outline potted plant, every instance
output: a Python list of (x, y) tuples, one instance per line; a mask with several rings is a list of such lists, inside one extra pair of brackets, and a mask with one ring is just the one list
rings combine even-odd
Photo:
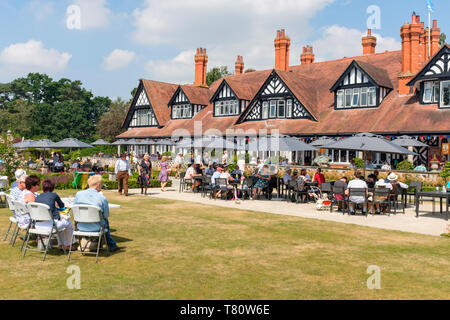
[(431, 164), (431, 168), (433, 171), (437, 171), (439, 168), (439, 163), (440, 163), (437, 158), (435, 154), (433, 158), (433, 160), (429, 163)]

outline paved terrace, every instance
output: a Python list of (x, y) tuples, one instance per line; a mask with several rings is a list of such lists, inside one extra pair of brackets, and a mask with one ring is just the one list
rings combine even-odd
[[(438, 236), (447, 232), (447, 226), (450, 222), (445, 220), (445, 215), (439, 215), (439, 203), (436, 202), (436, 214), (432, 215), (433, 208), (431, 203), (425, 203), (420, 206), (420, 218), (415, 218), (415, 207), (410, 204), (406, 210), (406, 215), (400, 209), (395, 216), (393, 213), (390, 217), (385, 215), (367, 216), (348, 216), (338, 212), (330, 213), (329, 210), (325, 211), (316, 211), (316, 204), (298, 204), (275, 200), (270, 201), (264, 200), (251, 200), (241, 201), (239, 205), (233, 201), (216, 200), (212, 200), (208, 198), (202, 198), (201, 194), (194, 194), (189, 191), (182, 193), (178, 193), (178, 181), (175, 179), (173, 188), (166, 188), (166, 192), (162, 193), (160, 189), (148, 189), (148, 196), (157, 198), (191, 202), (212, 206), (216, 206), (282, 215), (294, 216), (302, 218), (315, 219), (370, 227), (429, 235)], [(140, 194), (140, 189), (132, 189), (129, 194), (135, 195)]]

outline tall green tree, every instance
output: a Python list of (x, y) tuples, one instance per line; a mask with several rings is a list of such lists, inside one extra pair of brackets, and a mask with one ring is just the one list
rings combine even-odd
[(108, 112), (102, 115), (97, 125), (97, 134), (103, 139), (107, 140), (111, 142), (115, 140), (115, 136), (116, 137), (125, 131), (122, 127), (123, 121), (128, 111), (129, 103), (126, 102), (119, 98), (117, 100), (113, 101)]
[(219, 67), (216, 67), (212, 68), (208, 73), (207, 71), (206, 80), (208, 86), (209, 86), (214, 82), (226, 76), (231, 75), (228, 71), (228, 70), (227, 66), (223, 66)]
[(442, 33), (439, 40), (439, 46), (442, 47), (446, 44), (446, 34), (444, 33)]

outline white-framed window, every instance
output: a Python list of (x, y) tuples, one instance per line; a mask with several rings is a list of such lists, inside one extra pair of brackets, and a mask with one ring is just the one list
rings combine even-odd
[(285, 118), (286, 114), (286, 107), (285, 109), (286, 104), (285, 100), (278, 100), (278, 118)]
[(424, 82), (423, 102), (428, 103), (438, 103), (439, 101), (439, 82), (437, 81), (426, 81), (428, 82)]
[(337, 93), (337, 97), (336, 102), (337, 108), (343, 108), (344, 106), (344, 90), (338, 90)]
[(215, 116), (221, 116), (238, 115), (239, 113), (239, 105), (237, 100), (227, 100), (225, 101), (219, 101), (215, 102)]
[(183, 105), (176, 105), (172, 106), (172, 118), (175, 119), (180, 119), (191, 118), (192, 116), (192, 110), (191, 105), (187, 104)]
[(220, 101), (219, 102), (215, 102), (215, 115), (217, 116), (221, 116), (221, 104), (224, 102)]
[(270, 103), (270, 115), (269, 113), (270, 118), (275, 118), (277, 114), (276, 112), (277, 110), (277, 101), (275, 100), (271, 100)]
[(358, 107), (359, 105), (360, 89), (361, 88), (354, 88), (353, 91), (352, 101), (351, 106), (354, 107)]
[(360, 105), (362, 107), (366, 107), (367, 105), (367, 95), (368, 89), (367, 87), (363, 87), (364, 88), (361, 88)]
[(262, 105), (262, 119), (268, 119), (269, 115), (269, 103), (266, 101), (264, 101)]
[(286, 116), (288, 118), (292, 118), (292, 101), (293, 100), (289, 99), (287, 101), (286, 107), (287, 105)]
[(440, 107), (449, 108), (450, 106), (450, 81), (442, 81), (440, 85)]
[(351, 107), (352, 93), (353, 92), (352, 89), (346, 89), (345, 92), (345, 107)]
[(374, 87), (370, 87), (368, 90), (368, 106), (376, 106), (376, 88)]

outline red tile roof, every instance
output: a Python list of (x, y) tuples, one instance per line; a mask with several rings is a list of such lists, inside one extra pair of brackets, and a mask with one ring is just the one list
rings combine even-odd
[[(167, 105), (177, 86), (153, 81), (145, 81), (147, 92), (154, 106), (166, 106), (158, 109), (159, 113), (158, 118), (167, 119), (163, 128), (130, 129), (119, 138), (144, 137), (167, 137), (177, 130), (183, 130), (187, 134), (202, 134), (202, 132), (194, 132), (194, 123), (201, 124), (203, 132), (214, 129), (219, 133), (226, 134), (227, 129), (240, 130), (251, 135), (261, 129), (276, 130), (283, 134), (296, 135), (341, 135), (359, 132), (368, 132), (392, 134), (401, 133), (417, 133), (450, 132), (450, 110), (440, 110), (437, 105), (420, 105), (417, 97), (398, 95), (398, 77), (401, 72), (401, 51), (395, 51), (302, 65), (292, 66), (288, 72), (276, 71), (281, 78), (317, 121), (305, 120), (278, 120), (252, 121), (236, 124), (239, 117), (213, 117), (213, 106), (209, 101), (206, 107), (190, 120), (170, 120), (170, 112)], [(370, 108), (335, 110), (334, 103), (334, 93), (328, 91), (354, 60), (379, 84), (393, 89), (377, 108)], [(209, 89), (190, 86), (183, 86), (197, 102), (212, 97), (224, 79), (241, 99), (251, 101), (273, 70), (266, 70), (226, 77), (213, 83)]]

